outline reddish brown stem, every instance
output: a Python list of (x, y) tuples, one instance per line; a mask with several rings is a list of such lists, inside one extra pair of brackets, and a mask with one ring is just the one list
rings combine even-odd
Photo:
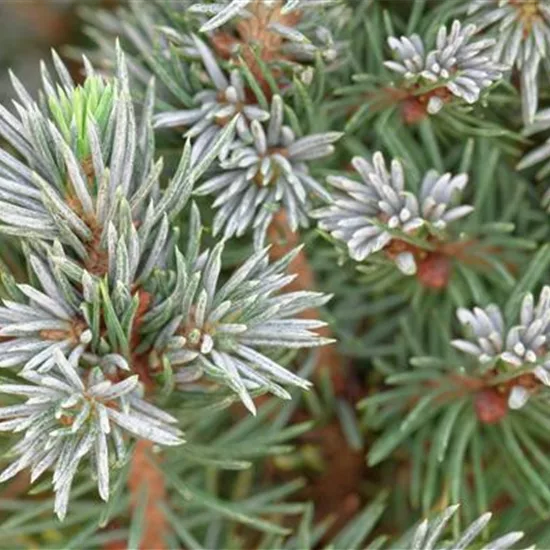
[(13, 499), (18, 497), (22, 494), (27, 492), (29, 488), (30, 484), (30, 478), (29, 471), (26, 470), (19, 473), (3, 490), (0, 495), (1, 499)]
[(141, 539), (140, 550), (169, 550), (164, 540), (164, 535), (168, 529), (168, 524), (164, 514), (159, 504), (166, 499), (166, 488), (162, 472), (155, 463), (159, 459), (152, 451), (153, 443), (142, 440), (137, 442), (132, 460), (128, 484), (131, 496), (131, 503), (132, 509), (136, 506), (143, 487), (147, 487), (147, 500), (143, 534)]

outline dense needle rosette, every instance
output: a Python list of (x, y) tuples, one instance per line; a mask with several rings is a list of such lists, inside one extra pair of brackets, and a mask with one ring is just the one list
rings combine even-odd
[(151, 118), (154, 99), (154, 87), (151, 81), (139, 123), (131, 100), (126, 62), (123, 52), (117, 49), (118, 77), (110, 81), (100, 76), (86, 63), (87, 76), (82, 86), (75, 85), (66, 68), (55, 54), (54, 60), (60, 83), (55, 83), (43, 67), (43, 89), (47, 96), (47, 107), (33, 99), (14, 76), (13, 81), (19, 99), (18, 118), (4, 108), (0, 108), (0, 133), (18, 153), (19, 157), (2, 150), (0, 157), (0, 231), (11, 235), (38, 240), (59, 241), (79, 263), (94, 275), (112, 274), (121, 257), (126, 257), (128, 266), (123, 279), (145, 279), (155, 265), (163, 264), (169, 238), (169, 223), (185, 206), (193, 185), (214, 159), (233, 132), (233, 119), (210, 144), (209, 150), (194, 162), (191, 144), (187, 143), (180, 157), (180, 162), (162, 193), (159, 184), (164, 165), (162, 158), (155, 159), (155, 145)]
[(56, 494), (55, 511), (60, 519), (65, 518), (72, 483), (83, 460), (89, 460), (94, 469), (93, 474), (97, 479), (99, 494), (103, 500), (108, 500), (110, 469), (113, 465), (122, 465), (126, 457), (126, 443), (129, 435), (171, 447), (183, 443), (180, 431), (173, 426), (176, 419), (143, 400), (140, 395), (138, 377), (133, 376), (116, 383), (106, 379), (101, 369), (80, 369), (78, 362), (78, 354), (74, 353), (68, 361), (58, 349), (54, 353), (57, 368), (44, 375), (29, 371), (20, 375), (28, 383), (0, 384), (0, 393), (26, 398), (26, 402), (0, 408), (0, 432), (24, 433), (22, 438), (10, 452), (17, 457), (0, 475), (0, 481), (6, 481), (25, 468), (30, 468), (32, 482), (49, 469), (53, 469), (53, 487)]
[[(476, 25), (464, 25), (456, 19), (449, 30), (445, 26), (439, 27), (435, 47), (429, 51), (419, 35), (397, 37), (389, 37), (388, 43), (394, 55), (394, 60), (385, 62), (386, 67), (402, 76), (405, 86), (434, 89), (439, 88), (448, 90), (452, 95), (470, 104), (477, 102), (483, 90), (502, 78), (503, 72), (508, 67), (494, 61), (492, 51), (496, 41), (492, 39), (475, 40)], [(427, 108), (429, 113), (435, 114), (443, 107), (444, 101), (439, 95), (433, 94), (429, 100)]]
[(544, 72), (548, 73), (546, 61), (550, 44), (550, 6), (546, 0), (472, 0), (468, 5), (468, 13), (479, 30), (488, 37), (495, 36), (495, 45), (492, 57), (510, 67), (514, 66), (520, 72), (523, 114), (524, 124), (532, 123), (538, 106), (540, 73)]
[(309, 222), (310, 196), (328, 199), (329, 195), (320, 183), (310, 175), (308, 162), (331, 155), (335, 148), (331, 145), (343, 135), (338, 132), (330, 132), (297, 138), (291, 128), (283, 124), (284, 106), (280, 96), (273, 96), (269, 121), (263, 124), (256, 120), (251, 123), (252, 142), (242, 141), (235, 142), (229, 156), (220, 163), (220, 168), (215, 175), (200, 185), (194, 192), (198, 195), (217, 194), (212, 206), (217, 209), (213, 224), (213, 235), (223, 232), (224, 238), (243, 235), (247, 229), (253, 228), (256, 247), (262, 247), (268, 226), (276, 212), (281, 208), (285, 210), (291, 228), (294, 232), (301, 226), (307, 226)]
[[(527, 294), (522, 302), (518, 325), (507, 328), (500, 308), (493, 304), (483, 308), (476, 307), (472, 311), (461, 307), (457, 312), (458, 319), (468, 332), (468, 339), (459, 339), (451, 342), (457, 349), (474, 356), (482, 363), (489, 363), (500, 360), (512, 368), (523, 368), (532, 364), (531, 374), (544, 385), (550, 386), (550, 360), (547, 349), (547, 344), (550, 331), (550, 287), (545, 285), (536, 304), (532, 294)], [(515, 385), (510, 393), (509, 404), (510, 408), (521, 408), (530, 396), (529, 390), (520, 385)]]
[(153, 345), (158, 354), (168, 360), (175, 373), (175, 380), (184, 382), (203, 373), (220, 384), (227, 386), (237, 393), (245, 405), (254, 413), (255, 407), (248, 391), (267, 391), (284, 398), (290, 398), (283, 386), (309, 388), (310, 384), (276, 361), (282, 350), (318, 347), (333, 342), (315, 332), (327, 324), (321, 321), (300, 318), (300, 313), (307, 309), (322, 307), (331, 297), (327, 294), (310, 291), (283, 292), (285, 288), (297, 275), (284, 273), (299, 250), (293, 251), (279, 261), (269, 264), (268, 249), (258, 250), (221, 284), (220, 277), (223, 242), (196, 260), (178, 253), (176, 280), (171, 293), (161, 300), (143, 317), (143, 330), (146, 335), (152, 326), (158, 327)]
[[(357, 181), (345, 176), (330, 176), (326, 179), (336, 190), (329, 205), (314, 212), (321, 228), (331, 233), (333, 237), (346, 243), (351, 257), (357, 261), (363, 261), (370, 255), (384, 249), (394, 239), (399, 239), (399, 234), (415, 234), (421, 227), (430, 232), (442, 232), (449, 223), (466, 215), (473, 210), (470, 206), (453, 206), (454, 200), (467, 184), (467, 177), (464, 173), (453, 177), (450, 173), (440, 175), (433, 169), (423, 177), (420, 193), (416, 196), (405, 189), (405, 175), (402, 163), (395, 158), (388, 169), (382, 153), (376, 152), (370, 161), (360, 157), (353, 158), (352, 164), (362, 181)], [(404, 273), (411, 274), (417, 270), (411, 252), (403, 252), (397, 256), (396, 263)]]
[[(240, 71), (234, 68), (228, 75), (222, 70), (216, 60), (212, 51), (199, 39), (193, 36), (193, 43), (199, 54), (205, 69), (214, 87), (210, 89), (204, 89), (197, 93), (194, 99), (197, 107), (190, 109), (167, 111), (157, 114), (154, 118), (155, 127), (186, 127), (185, 136), (195, 139), (192, 157), (192, 162), (199, 158), (204, 152), (209, 150), (227, 123), (237, 116), (236, 131), (240, 139), (247, 140), (251, 138), (249, 126), (252, 120), (264, 121), (269, 118), (269, 113), (260, 108), (257, 104), (248, 104), (247, 93)], [(229, 139), (220, 154), (222, 159), (226, 157), (233, 140)]]
[(24, 371), (37, 370), (41, 372), (47, 372), (55, 365), (54, 350), (58, 349), (67, 355), (73, 352), (83, 353), (92, 339), (92, 333), (78, 306), (84, 299), (75, 291), (58, 279), (63, 276), (58, 273), (57, 278), (47, 264), (38, 256), (31, 254), (29, 259), (33, 271), (41, 285), (41, 291), (27, 284), (16, 285), (16, 291), (20, 296), (21, 301), (9, 300), (5, 299), (0, 310), (0, 336), (3, 340), (0, 344), (0, 367), (22, 367)]

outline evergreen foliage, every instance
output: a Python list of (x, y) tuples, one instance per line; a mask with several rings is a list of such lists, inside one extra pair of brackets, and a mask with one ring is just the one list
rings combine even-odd
[(548, 432), (550, 395), (550, 228), (548, 221), (550, 19), (549, 0), (244, 0), (210, 1), (127, 0), (114, 10), (82, 8), (83, 26), (90, 40), (84, 56), (75, 46), (60, 52), (78, 62), (81, 72), (70, 71), (58, 52), (41, 65), (42, 89), (31, 94), (13, 73), (14, 105), (0, 107), (0, 237), (13, 258), (0, 254), (0, 429), (3, 454), (0, 482), (8, 482), (0, 500), (0, 548), (89, 548), (444, 549), (505, 549), (549, 546), (550, 469)]

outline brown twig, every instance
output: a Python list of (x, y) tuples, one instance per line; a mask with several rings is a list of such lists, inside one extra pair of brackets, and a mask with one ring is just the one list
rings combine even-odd
[[(246, 8), (252, 16), (239, 21), (233, 30), (221, 30), (214, 33), (211, 38), (211, 44), (219, 56), (225, 59), (236, 59), (236, 51), (258, 81), (267, 97), (271, 98), (271, 88), (264, 79), (262, 70), (254, 52), (254, 48), (258, 48), (257, 54), (262, 61), (268, 65), (272, 65), (274, 61), (292, 61), (293, 57), (284, 52), (283, 48), (285, 41), (281, 34), (273, 30), (270, 26), (275, 23), (292, 28), (298, 24), (302, 16), (301, 12), (296, 10), (286, 14), (282, 11), (283, 4), (282, 0), (278, 0), (272, 5), (268, 5), (262, 0), (255, 0)], [(282, 70), (273, 65), (270, 69), (275, 78), (282, 76)]]
[(1, 499), (7, 499), (19, 497), (21, 494), (26, 493), (29, 488), (30, 484), (30, 475), (29, 471), (25, 470), (18, 474), (0, 494)]
[(60, 9), (55, 9), (55, 4), (50, 4), (41, 0), (29, 0), (26, 2), (9, 2), (5, 5), (21, 19), (25, 20), (42, 39), (53, 45), (64, 42), (67, 36), (72, 31), (72, 24), (73, 14), (68, 11), (64, 11)]
[(166, 497), (166, 488), (162, 472), (155, 463), (159, 459), (152, 452), (152, 443), (141, 439), (136, 445), (132, 459), (128, 484), (131, 496), (131, 507), (135, 508), (143, 486), (147, 486), (147, 501), (145, 513), (144, 529), (141, 541), (140, 550), (169, 550), (164, 540), (164, 535), (168, 529), (168, 524), (164, 514), (159, 505)]

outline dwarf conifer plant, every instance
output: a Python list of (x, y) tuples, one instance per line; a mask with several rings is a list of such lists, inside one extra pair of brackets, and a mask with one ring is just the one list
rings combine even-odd
[(177, 0), (125, 1), (112, 10), (86, 7), (79, 10), (88, 45), (60, 49), (40, 65), (41, 87), (31, 91), (12, 73), (13, 101), (0, 107), (0, 446), (0, 548), (270, 549), (504, 549), (550, 546), (550, 275), (549, 175), (550, 157), (550, 5), (548, 0)]

